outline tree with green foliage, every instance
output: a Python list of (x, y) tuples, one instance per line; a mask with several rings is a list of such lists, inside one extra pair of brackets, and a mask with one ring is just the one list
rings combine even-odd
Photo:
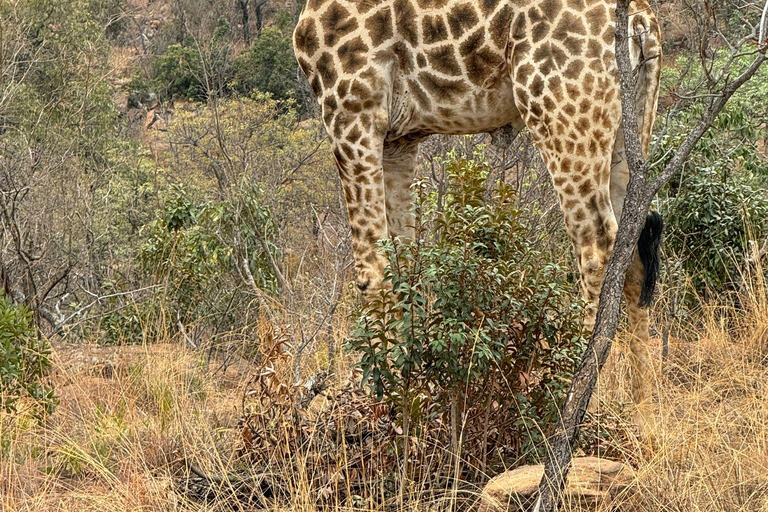
[(234, 90), (245, 95), (250, 95), (255, 91), (271, 94), (276, 100), (285, 100), (294, 98), (297, 84), (297, 67), (292, 48), (292, 23), (289, 15), (284, 13), (275, 24), (263, 29), (250, 47), (237, 57), (233, 63), (233, 78), (231, 85)]

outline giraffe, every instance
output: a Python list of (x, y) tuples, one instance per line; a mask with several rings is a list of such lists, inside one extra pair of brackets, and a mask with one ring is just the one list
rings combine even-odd
[[(606, 263), (612, 252), (629, 177), (620, 123), (621, 109), (614, 45), (615, 0), (307, 0), (294, 33), (295, 55), (318, 100), (344, 190), (349, 216), (357, 286), (365, 295), (381, 288), (386, 260), (375, 244), (382, 238), (411, 235), (410, 192), (419, 142), (431, 134), (471, 134), (498, 130), (515, 135), (527, 127), (549, 171), (577, 258), (582, 293), (588, 303), (584, 328), (592, 330)], [(646, 218), (646, 225), (624, 285), (631, 335), (632, 397), (639, 409), (650, 402), (649, 307), (655, 276), (661, 219), (654, 211)], [(630, 51), (638, 82), (636, 101), (642, 148), (647, 152), (658, 99), (661, 51), (659, 26), (646, 0), (633, 0), (630, 15)]]

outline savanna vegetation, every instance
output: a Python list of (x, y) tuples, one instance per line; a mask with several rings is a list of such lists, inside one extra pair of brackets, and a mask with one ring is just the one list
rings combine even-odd
[[(413, 241), (382, 241), (394, 293), (375, 297), (366, 316), (353, 283), (349, 230), (337, 173), (311, 94), (294, 61), (290, 36), (302, 2), (273, 0), (7, 0), (0, 2), (0, 509), (5, 510), (455, 510), (472, 506), (486, 481), (508, 468), (540, 461), (586, 342), (576, 267), (548, 175), (525, 132), (510, 146), (495, 146), (488, 135), (431, 138), (423, 145), (413, 188), (417, 235)], [(768, 68), (764, 67), (732, 99), (654, 206), (666, 220), (661, 285), (652, 311), (657, 417), (653, 438), (638, 435), (628, 388), (627, 333), (620, 333), (579, 437), (578, 452), (621, 460), (636, 469), (632, 489), (615, 504), (619, 510), (768, 510), (768, 299), (764, 266), (768, 255)], [(748, 35), (762, 8), (754, 3), (662, 0), (655, 5), (665, 36), (665, 69), (651, 161), (661, 167), (697, 122), (725, 64), (735, 73), (757, 47)]]

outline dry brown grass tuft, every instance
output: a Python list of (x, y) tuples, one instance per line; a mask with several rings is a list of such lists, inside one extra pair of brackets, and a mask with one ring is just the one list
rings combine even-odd
[[(243, 446), (242, 399), (257, 369), (243, 362), (221, 371), (216, 364), (206, 364), (205, 357), (175, 344), (112, 348), (86, 345), (56, 347), (54, 380), (61, 403), (56, 413), (41, 427), (26, 415), (2, 418), (0, 453), (0, 506), (3, 511), (66, 511), (237, 510), (238, 485), (225, 475), (244, 470), (254, 461), (234, 457)], [(611, 437), (601, 440), (595, 449), (608, 456), (625, 460), (637, 469), (637, 480), (631, 492), (620, 498), (619, 511), (768, 511), (768, 303), (762, 290), (752, 289), (738, 307), (715, 305), (704, 307), (696, 325), (684, 326), (670, 342), (670, 352), (656, 376), (658, 415), (653, 436), (642, 439), (635, 434), (627, 386), (628, 361), (625, 343), (617, 342), (603, 374), (593, 409), (595, 419)], [(272, 475), (286, 492), (283, 501), (292, 511), (315, 511), (322, 488), (313, 475), (299, 467), (291, 475)], [(423, 482), (414, 482), (399, 510), (448, 510), (468, 494), (455, 489), (435, 494)], [(206, 474), (225, 476), (216, 486), (235, 492), (221, 492), (207, 502), (195, 502), (174, 491), (179, 481), (196, 478), (190, 463)], [(332, 509), (377, 510), (377, 499), (362, 495)], [(288, 377), (292, 372), (290, 358), (283, 358), (276, 373)], [(324, 352), (311, 359), (314, 365), (325, 357)], [(381, 488), (380, 482), (371, 482), (369, 490)], [(389, 482), (396, 489), (400, 482)]]

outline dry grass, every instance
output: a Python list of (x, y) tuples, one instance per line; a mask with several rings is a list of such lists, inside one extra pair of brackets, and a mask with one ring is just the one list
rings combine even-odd
[[(207, 365), (202, 356), (172, 343), (111, 348), (88, 345), (56, 347), (54, 380), (61, 402), (56, 414), (42, 427), (26, 416), (2, 418), (0, 465), (0, 505), (3, 511), (66, 511), (230, 510), (238, 506), (233, 500), (194, 503), (174, 492), (174, 483), (189, 473), (186, 460), (213, 474), (223, 474), (243, 463), (234, 461), (234, 453), (241, 447), (240, 404), (249, 376), (256, 370), (243, 363), (222, 370), (214, 364)], [(598, 417), (610, 424), (613, 437), (600, 444), (605, 453), (627, 461), (637, 469), (637, 480), (631, 493), (623, 497), (618, 510), (705, 511), (768, 511), (768, 323), (768, 303), (761, 291), (753, 291), (746, 305), (738, 309), (722, 306), (705, 307), (697, 325), (689, 325), (670, 341), (670, 353), (657, 377), (658, 418), (654, 436), (640, 440), (625, 420), (632, 416), (626, 387), (628, 367), (624, 343), (617, 343), (603, 375), (595, 407)], [(285, 481), (291, 510), (316, 510), (316, 491), (300, 473)], [(451, 498), (436, 501), (432, 497), (402, 505), (408, 509), (450, 509)], [(370, 500), (362, 499), (357, 510), (375, 509)]]

